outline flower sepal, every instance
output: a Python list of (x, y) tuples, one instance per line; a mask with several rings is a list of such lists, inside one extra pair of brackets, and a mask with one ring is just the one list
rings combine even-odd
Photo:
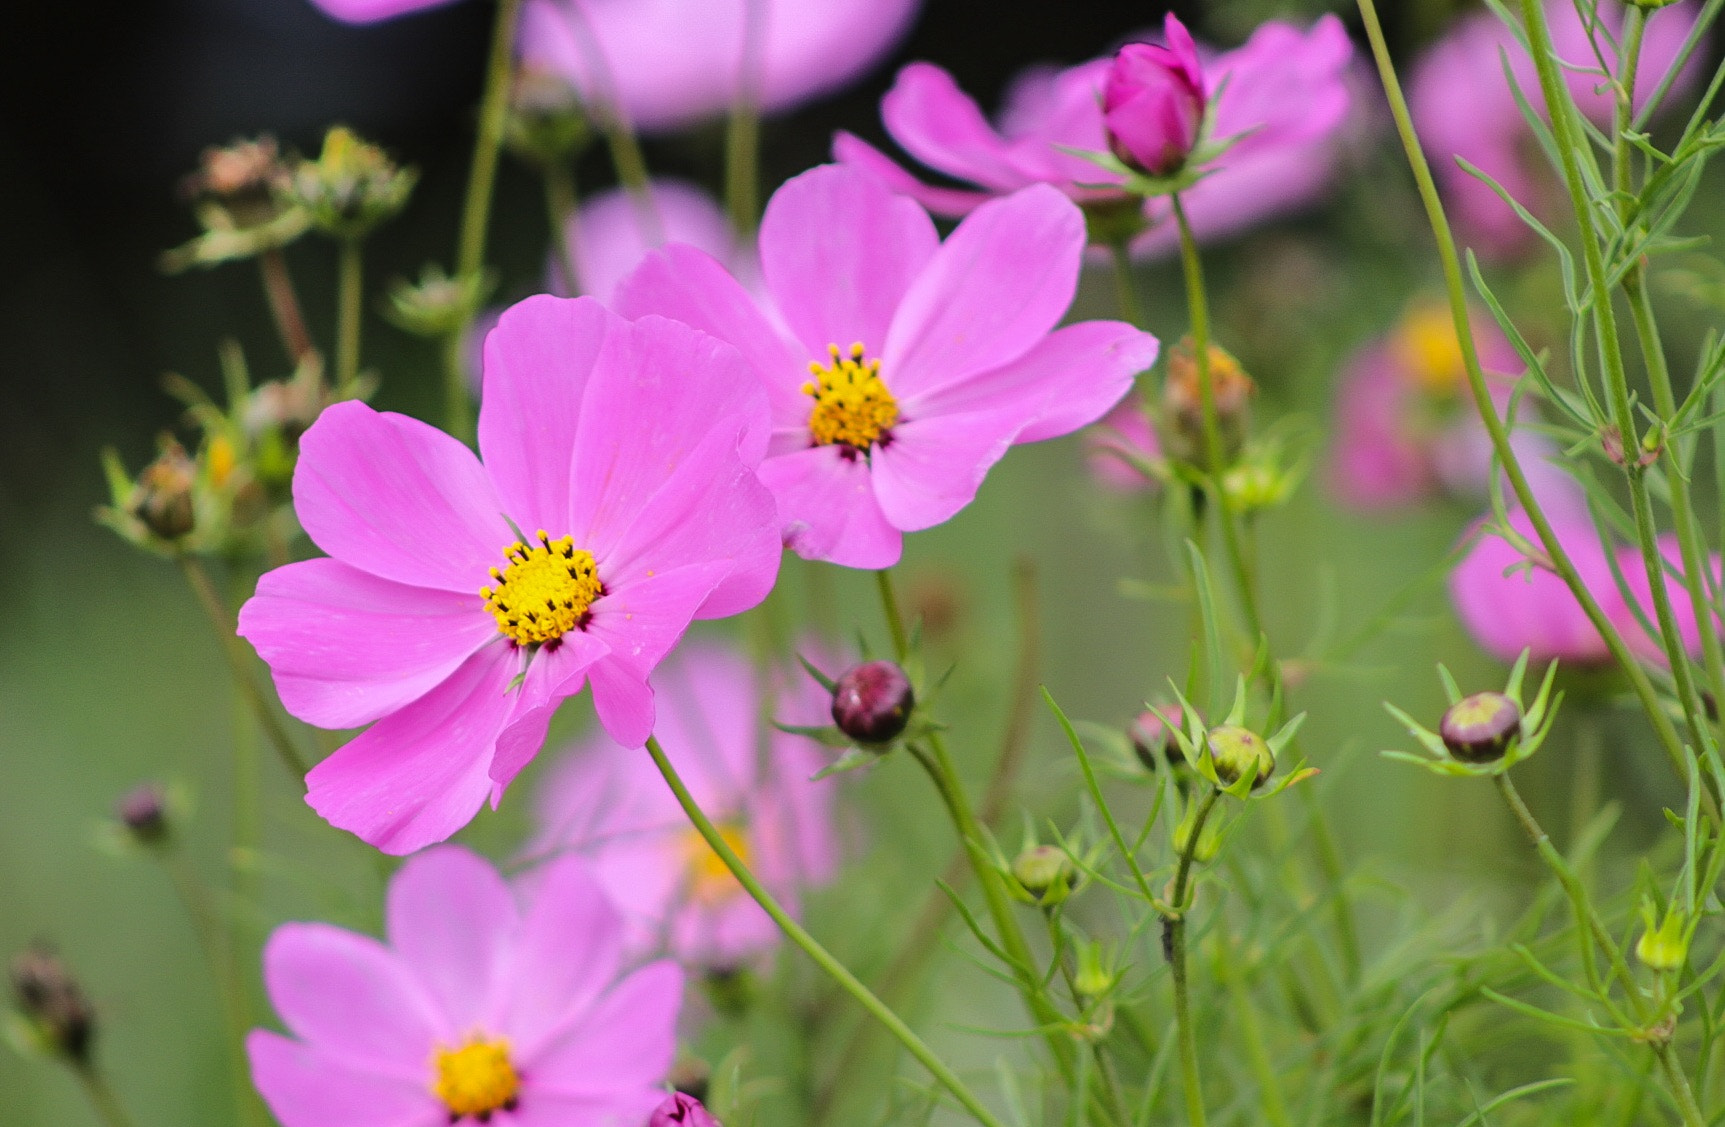
[(1221, 724), (1206, 728), (1197, 710), (1170, 681), (1179, 706), (1179, 719), (1184, 723), (1175, 723), (1175, 713), (1147, 703), (1146, 707), (1167, 726), (1189, 767), (1219, 790), (1240, 801), (1268, 799), (1319, 773), (1317, 769), (1300, 762), (1273, 783), (1269, 782), (1284, 751), (1296, 736), (1307, 715), (1303, 712), (1286, 721), (1272, 735), (1264, 736), (1247, 724), (1247, 686), (1243, 675), (1237, 677), (1235, 694), (1230, 710)]
[(465, 275), (449, 276), (440, 266), (429, 264), (423, 268), (417, 283), (399, 279), (390, 287), (386, 316), (398, 327), (409, 333), (429, 339), (442, 339), (470, 325), (497, 284), (495, 271), (483, 270)]
[(1392, 749), (1380, 752), (1384, 757), (1414, 763), (1440, 775), (1486, 777), (1498, 775), (1535, 754), (1548, 736), (1564, 694), (1552, 691), (1558, 663), (1550, 663), (1531, 706), (1524, 706), (1522, 698), (1529, 651), (1524, 649), (1513, 667), (1502, 693), (1485, 692), (1464, 696), (1446, 666), (1437, 667), (1450, 703), (1437, 732), (1424, 727), (1396, 705), (1384, 701), (1385, 708), (1428, 753), (1424, 756)]

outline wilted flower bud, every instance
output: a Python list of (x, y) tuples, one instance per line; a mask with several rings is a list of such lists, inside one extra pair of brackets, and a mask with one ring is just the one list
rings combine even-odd
[(379, 222), (401, 210), (418, 178), (415, 170), (398, 168), (378, 146), (362, 141), (351, 130), (340, 126), (330, 129), (324, 139), (322, 151), (316, 160), (300, 160), (288, 180), (288, 196), (307, 209), (314, 223), (325, 232), (341, 238), (361, 237)]
[(276, 195), (288, 176), (274, 137), (263, 135), (254, 140), (234, 142), (228, 146), (206, 148), (201, 155), (198, 169), (182, 180), (181, 189), (186, 197), (196, 203), (221, 208), (232, 227), (243, 228), (262, 226), (280, 215), (282, 207)]
[(647, 1127), (722, 1127), (719, 1120), (710, 1113), (700, 1101), (691, 1096), (679, 1091), (666, 1098), (653, 1113)]
[(521, 68), (516, 77), (510, 101), (504, 139), (513, 153), (527, 161), (543, 166), (566, 162), (579, 152), (591, 135), (588, 119), (576, 92), (568, 83), (554, 73), (529, 65)]
[(169, 831), (166, 794), (161, 787), (153, 783), (145, 783), (136, 787), (120, 798), (115, 807), (115, 816), (135, 840), (142, 844), (153, 845), (165, 840)]
[(194, 489), (196, 477), (196, 465), (177, 441), (165, 439), (159, 457), (141, 472), (133, 488), (126, 510), (154, 536), (167, 541), (177, 540), (191, 532), (195, 523)]
[(406, 331), (429, 338), (444, 338), (469, 324), (490, 290), (490, 280), (481, 273), (464, 277), (451, 277), (435, 265), (424, 268), (417, 283), (398, 281), (389, 294), (391, 320)]
[(1116, 54), (1103, 86), (1102, 107), (1110, 149), (1122, 162), (1156, 177), (1168, 176), (1182, 169), (1199, 138), (1206, 106), (1206, 91), (1202, 69), (1193, 40), (1181, 22), (1170, 13), (1164, 22), (1165, 45), (1135, 43), (1126, 45)]
[(1172, 705), (1160, 709), (1162, 716), (1153, 711), (1145, 710), (1128, 726), (1128, 735), (1139, 761), (1150, 771), (1158, 771), (1170, 765), (1178, 769), (1185, 765), (1185, 760), (1176, 747), (1173, 733), (1163, 721), (1162, 715), (1176, 728), (1185, 722), (1181, 706)]
[(1207, 734), (1206, 739), (1216, 777), (1224, 787), (1231, 786), (1243, 777), (1251, 775), (1253, 790), (1262, 785), (1271, 775), (1275, 766), (1274, 756), (1263, 737), (1247, 728), (1235, 725), (1225, 725), (1211, 729)]
[(1456, 759), (1470, 763), (1492, 762), (1502, 758), (1521, 730), (1522, 711), (1515, 701), (1502, 693), (1488, 691), (1470, 695), (1446, 709), (1439, 726), (1439, 734), (1448, 750)]
[(40, 1038), (44, 1048), (77, 1064), (88, 1062), (94, 1033), (94, 1013), (81, 988), (51, 949), (38, 944), (17, 955), (11, 963), (10, 975), (19, 1010)]
[[(1171, 349), (1163, 392), (1163, 407), (1167, 423), (1165, 437), (1170, 453), (1186, 462), (1200, 462), (1205, 452), (1203, 401), (1195, 345), (1188, 336)], [(1231, 460), (1244, 445), (1249, 421), (1249, 402), (1256, 386), (1232, 355), (1212, 343), (1209, 349), (1209, 368), (1223, 459)]]
[(1030, 897), (1039, 904), (1052, 904), (1061, 902), (1072, 889), (1075, 876), (1073, 865), (1063, 850), (1051, 845), (1033, 845), (1025, 848), (1011, 864), (1012, 876)]
[(907, 676), (897, 664), (884, 660), (864, 663), (850, 669), (838, 679), (833, 694), (831, 713), (835, 725), (849, 738), (865, 744), (885, 744), (901, 734), (907, 725), (915, 703), (914, 691)]

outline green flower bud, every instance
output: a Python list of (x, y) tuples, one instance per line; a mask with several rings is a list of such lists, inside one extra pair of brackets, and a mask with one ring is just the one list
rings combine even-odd
[(1658, 927), (1652, 926), (1652, 911), (1650, 905), (1643, 913), (1647, 927), (1636, 945), (1636, 955), (1642, 963), (1658, 972), (1672, 972), (1680, 970), (1687, 961), (1688, 943), (1684, 933), (1683, 921), (1677, 912), (1668, 912)]
[(1230, 787), (1243, 777), (1252, 776), (1252, 789), (1260, 786), (1271, 776), (1275, 766), (1274, 756), (1264, 738), (1244, 726), (1225, 725), (1211, 729), (1205, 736), (1216, 778), (1223, 787)]
[(1446, 747), (1456, 759), (1469, 763), (1488, 763), (1501, 759), (1521, 730), (1522, 711), (1515, 701), (1501, 693), (1488, 691), (1467, 696), (1446, 710), (1439, 725), (1439, 734)]
[(316, 226), (337, 238), (350, 239), (363, 237), (380, 222), (402, 210), (417, 180), (417, 171), (397, 167), (378, 146), (365, 142), (346, 127), (338, 126), (328, 130), (318, 159), (300, 161), (289, 178), (286, 190), (287, 199), (305, 208)]
[(1033, 902), (1043, 905), (1053, 905), (1065, 899), (1072, 890), (1076, 874), (1068, 856), (1057, 847), (1049, 845), (1027, 846), (1011, 864), (1012, 876)]

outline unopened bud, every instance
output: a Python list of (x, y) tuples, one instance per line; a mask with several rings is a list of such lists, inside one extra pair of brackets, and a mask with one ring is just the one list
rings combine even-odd
[(179, 442), (169, 439), (164, 442), (161, 455), (141, 472), (134, 486), (127, 511), (159, 539), (170, 541), (177, 540), (191, 532), (195, 523), (194, 489), (196, 474), (195, 465)]
[[(1202, 386), (1195, 345), (1189, 336), (1180, 341), (1170, 352), (1167, 375), (1163, 389), (1163, 407), (1168, 425), (1164, 437), (1172, 455), (1190, 463), (1202, 462), (1205, 456), (1205, 431)], [(1232, 355), (1212, 343), (1208, 350), (1208, 366), (1222, 459), (1231, 461), (1244, 445), (1249, 423), (1249, 405), (1256, 386)]]
[(1014, 878), (1032, 900), (1042, 904), (1058, 903), (1071, 891), (1075, 875), (1072, 864), (1064, 851), (1052, 845), (1036, 845), (1025, 848), (1012, 863), (1011, 871)]
[(1262, 785), (1271, 775), (1275, 766), (1274, 756), (1263, 737), (1247, 728), (1235, 725), (1225, 725), (1209, 730), (1206, 739), (1216, 777), (1224, 787), (1232, 786), (1243, 777), (1251, 776), (1253, 790)]
[(1161, 717), (1155, 711), (1145, 710), (1128, 726), (1128, 734), (1138, 759), (1146, 769), (1155, 772), (1171, 765), (1178, 769), (1186, 764), (1176, 746), (1174, 735), (1162, 717), (1176, 727), (1184, 723), (1184, 715), (1181, 706), (1173, 705), (1161, 709)]
[(676, 1092), (687, 1096), (696, 1101), (704, 1101), (707, 1097), (711, 1079), (711, 1067), (701, 1058), (690, 1056), (681, 1056), (673, 1064), (666, 1080)]
[(722, 1127), (719, 1120), (710, 1113), (698, 1099), (679, 1091), (666, 1098), (653, 1113), (647, 1127)]
[(206, 148), (201, 155), (198, 168), (181, 182), (182, 193), (197, 204), (219, 207), (233, 225), (241, 229), (261, 226), (275, 219), (283, 210), (276, 193), (284, 186), (288, 174), (274, 137), (263, 135), (253, 140), (237, 140), (227, 146)]
[(524, 66), (517, 75), (511, 95), (504, 139), (513, 153), (531, 163), (547, 166), (568, 161), (580, 151), (591, 135), (588, 119), (576, 91), (558, 75), (537, 67)]
[(167, 838), (170, 827), (168, 818), (166, 794), (160, 786), (146, 782), (136, 787), (120, 798), (115, 807), (115, 816), (137, 842), (147, 845), (158, 844)]
[(10, 976), (19, 1009), (41, 1041), (44, 1048), (81, 1065), (89, 1060), (95, 1028), (94, 1013), (81, 988), (57, 956), (46, 946), (36, 945), (16, 956), (11, 964)]
[(1200, 59), (1191, 36), (1177, 18), (1170, 14), (1165, 21), (1165, 44), (1131, 43), (1119, 49), (1104, 80), (1101, 105), (1110, 150), (1124, 163), (1154, 176), (1168, 176), (1182, 169), (1198, 141), (1206, 108), (1206, 84)]
[(347, 128), (339, 126), (328, 130), (318, 159), (299, 161), (288, 182), (288, 195), (308, 211), (314, 223), (325, 232), (341, 238), (360, 238), (379, 222), (398, 212), (405, 204), (418, 176), (414, 170), (400, 168), (377, 146), (363, 141)]
[(1486, 763), (1501, 759), (1521, 730), (1522, 712), (1516, 702), (1504, 694), (1488, 691), (1467, 696), (1446, 710), (1439, 725), (1439, 734), (1448, 750), (1456, 759), (1469, 763)]
[(846, 736), (863, 744), (886, 744), (905, 730), (915, 703), (914, 691), (907, 676), (897, 664), (889, 661), (872, 661), (854, 667), (840, 677), (834, 688), (831, 712), (834, 723)]

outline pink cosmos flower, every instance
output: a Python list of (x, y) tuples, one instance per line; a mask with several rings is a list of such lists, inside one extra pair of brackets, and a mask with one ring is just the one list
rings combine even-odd
[[(692, 185), (676, 180), (655, 180), (651, 185), (652, 215), (644, 216), (636, 200), (623, 189), (611, 189), (592, 196), (567, 222), (567, 232), (580, 282), (580, 291), (612, 307), (617, 285), (656, 247), (672, 242), (695, 246), (726, 265), (734, 275), (752, 282), (756, 274), (751, 248), (739, 244), (723, 211), (707, 193)], [(569, 295), (555, 253), (548, 259), (547, 278), (549, 292)]]
[[(1533, 235), (1490, 186), (1461, 167), (1455, 158), (1465, 159), (1489, 175), (1535, 215), (1550, 215), (1557, 190), (1517, 105), (1514, 88), (1543, 115), (1544, 105), (1534, 64), (1515, 32), (1490, 12), (1480, 11), (1464, 18), (1415, 65), (1408, 87), (1412, 117), (1464, 238), (1481, 255), (1503, 255), (1530, 245)], [(1597, 125), (1606, 126), (1612, 119), (1613, 103), (1601, 66), (1573, 0), (1546, 0), (1545, 15), (1571, 91), (1584, 113)], [(1695, 3), (1684, 3), (1648, 14), (1636, 83), (1637, 105), (1649, 97), (1670, 70), (1699, 12)], [(1602, 30), (1600, 48), (1608, 64), (1615, 66), (1614, 46), (1623, 27), (1624, 8), (1613, 0), (1602, 0), (1598, 9)], [(1692, 64), (1674, 85), (1671, 98), (1680, 98), (1691, 88), (1697, 72)], [(1516, 88), (1505, 78), (1506, 60)]]
[(1103, 86), (1102, 111), (1110, 148), (1121, 161), (1157, 176), (1170, 175), (1181, 167), (1197, 143), (1208, 97), (1201, 63), (1194, 42), (1184, 25), (1171, 13), (1166, 16), (1164, 28), (1165, 45), (1135, 43), (1124, 46), (1114, 57)]
[(654, 704), (648, 676), (693, 619), (732, 615), (761, 601), (775, 580), (779, 548), (773, 501), (754, 473), (767, 441), (767, 419), (758, 386), (734, 348), (661, 317), (628, 323), (593, 300), (536, 296), (509, 309), (487, 340), (478, 458), (459, 442), (428, 425), (352, 402), (331, 406), (304, 435), (294, 485), (296, 511), (310, 538), (331, 557), (295, 563), (266, 574), (240, 616), (240, 631), (271, 667), (284, 707), (306, 722), (331, 729), (373, 725), (309, 772), (307, 801), (326, 819), (386, 851), (403, 854), (442, 839), (467, 823), (488, 796), (493, 801), (537, 751), (556, 705), (589, 684), (600, 721), (620, 744), (640, 747), (654, 727)]
[(1122, 322), (1088, 322), (1055, 329), (1073, 296), (1086, 240), (1079, 209), (1047, 185), (1034, 186), (976, 209), (943, 244), (924, 209), (853, 169), (825, 165), (794, 178), (774, 193), (758, 239), (765, 297), (757, 300), (711, 257), (686, 246), (656, 250), (618, 290), (618, 307), (627, 314), (663, 313), (727, 339), (743, 352), (768, 390), (775, 432), (760, 474), (777, 498), (787, 541), (800, 555), (853, 567), (884, 568), (899, 559), (903, 532), (939, 525), (970, 503), (988, 470), (1011, 445), (1067, 434), (1103, 415), (1156, 358), (1156, 339)]
[(352, 24), (369, 24), (449, 4), (454, 0), (311, 0), (315, 5), (327, 15), (341, 22)]
[(683, 972), (665, 960), (622, 976), (622, 921), (580, 858), (565, 858), (546, 870), (530, 900), (522, 902), (487, 863), (463, 849), (443, 846), (409, 860), (389, 883), (387, 943), (323, 923), (289, 923), (277, 929), (264, 949), (265, 986), (290, 1037), (257, 1029), (247, 1040), (254, 1083), (283, 1127), (549, 1127), (568, 1124), (642, 1124), (663, 1098), (662, 1081), (674, 1058)]
[[(585, 856), (627, 922), (626, 949), (635, 954), (668, 952), (688, 966), (731, 970), (778, 943), (778, 929), (700, 838), (650, 760), (597, 732), (556, 765), (541, 795), (539, 832), (529, 847), (531, 857), (573, 852)], [(812, 740), (763, 727), (763, 686), (748, 661), (729, 647), (691, 642), (654, 674), (660, 708), (656, 735), (698, 801), (737, 852), (794, 915), (803, 889), (830, 880), (838, 864), (832, 807), (834, 784), (808, 781), (826, 762)], [(823, 707), (828, 700), (807, 676), (799, 674), (772, 704), (772, 715), (787, 723), (817, 725), (829, 722)]]
[(783, 110), (847, 85), (890, 50), (913, 20), (921, 0), (526, 0), (519, 49), (524, 59), (562, 76), (589, 102), (615, 105), (636, 128), (648, 132), (665, 131), (726, 112), (737, 98), (740, 79), (751, 69), (756, 103), (767, 112)]
[[(946, 71), (925, 62), (907, 65), (881, 104), (886, 130), (905, 151), (935, 171), (976, 186), (976, 190), (930, 187), (858, 138), (841, 132), (833, 145), (837, 160), (864, 169), (940, 214), (963, 215), (987, 198), (1038, 183), (1052, 184), (1079, 201), (1107, 201), (1113, 193), (1081, 186), (1110, 183), (1110, 173), (1064, 149), (1103, 151), (1110, 144), (1104, 118), (1104, 86), (1113, 60), (1099, 59), (1066, 70), (1034, 69), (1018, 78), (994, 127)], [(1241, 138), (1210, 166), (1210, 174), (1181, 195), (1197, 234), (1220, 238), (1311, 202), (1327, 187), (1338, 156), (1338, 135), (1349, 114), (1352, 44), (1339, 19), (1326, 15), (1304, 32), (1280, 21), (1263, 24), (1241, 48), (1213, 55), (1200, 76), (1206, 88), (1217, 93), (1209, 130), (1213, 139)], [(1157, 253), (1173, 245), (1171, 236), (1153, 227), (1134, 243), (1135, 253)], [(1167, 215), (1167, 201), (1153, 199), (1145, 208), (1153, 223)]]
[(1162, 457), (1160, 442), (1143, 404), (1134, 396), (1127, 396), (1096, 426), (1084, 432), (1086, 463), (1093, 478), (1103, 487), (1116, 492), (1139, 492), (1155, 488), (1158, 480), (1146, 473), (1135, 461), (1154, 462)]

